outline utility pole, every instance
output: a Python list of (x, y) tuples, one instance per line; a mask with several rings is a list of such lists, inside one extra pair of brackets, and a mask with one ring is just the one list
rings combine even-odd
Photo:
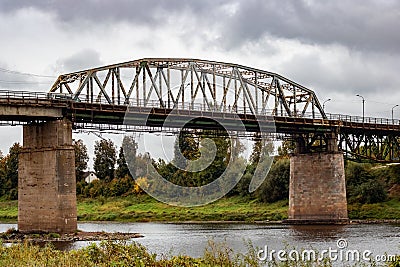
[(391, 112), (392, 110), (392, 123), (394, 126), (394, 109), (399, 106), (398, 104), (394, 106), (393, 105)]
[(362, 121), (364, 124), (365, 112), (365, 101), (364, 97), (358, 94), (355, 96), (361, 97), (362, 99)]
[(323, 110), (325, 113), (325, 103), (332, 100), (331, 99), (331, 98), (328, 99), (323, 102)]

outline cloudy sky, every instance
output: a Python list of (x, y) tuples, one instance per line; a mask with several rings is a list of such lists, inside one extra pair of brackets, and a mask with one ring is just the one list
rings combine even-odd
[[(45, 0), (41, 1), (19, 0), (0, 0), (0, 31), (1, 41), (0, 64), (0, 89), (48, 91), (56, 76), (62, 73), (147, 57), (186, 57), (215, 60), (241, 64), (278, 73), (314, 90), (321, 102), (329, 98), (333, 99), (326, 104), (326, 112), (360, 115), (362, 110), (361, 99), (355, 95), (360, 93), (366, 100), (366, 116), (390, 117), (392, 107), (400, 102), (400, 33), (400, 2), (393, 0), (318, 1), (310, 0), (159, 0), (87, 0)], [(0, 148), (4, 153), (14, 141), (20, 141), (21, 131), (19, 127), (2, 127), (0, 134), (2, 141)], [(400, 108), (395, 110), (395, 116), (400, 118)]]

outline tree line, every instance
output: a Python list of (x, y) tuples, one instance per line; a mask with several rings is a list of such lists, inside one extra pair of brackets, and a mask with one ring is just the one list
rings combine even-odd
[[(228, 135), (214, 136), (212, 132), (202, 131), (194, 133), (182, 131), (176, 139), (174, 146), (174, 157), (170, 163), (162, 159), (152, 159), (148, 153), (141, 154), (137, 152), (137, 143), (133, 136), (124, 136), (122, 143), (119, 150), (111, 139), (102, 139), (95, 142), (93, 170), (99, 180), (89, 183), (84, 182), (87, 174), (89, 158), (87, 147), (82, 140), (74, 140), (73, 144), (75, 152), (75, 167), (77, 186), (77, 196), (82, 197), (100, 197), (124, 196), (132, 194), (144, 194), (143, 188), (157, 185), (150, 183), (146, 166), (150, 162), (161, 176), (175, 184), (190, 187), (197, 187), (210, 183), (224, 173), (230, 161), (234, 160), (234, 166), (228, 175), (241, 178), (234, 188), (229, 192), (229, 196), (236, 195), (264, 202), (274, 202), (288, 199), (289, 190), (290, 168), (289, 154), (293, 151), (293, 145), (286, 141), (278, 148), (278, 155), (273, 158), (272, 166), (268, 160), (261, 160), (263, 156), (272, 153), (273, 147), (269, 144), (262, 144), (260, 140), (255, 140), (249, 160), (239, 156), (245, 147), (237, 140), (231, 140)], [(347, 196), (350, 203), (372, 203), (384, 201), (393, 195), (393, 188), (400, 188), (400, 165), (394, 165), (387, 167), (382, 165), (359, 163), (346, 161), (345, 167), (346, 175)], [(20, 144), (16, 143), (10, 147), (8, 155), (3, 156), (0, 152), (0, 197), (4, 199), (18, 199), (18, 156), (22, 148)], [(253, 192), (249, 192), (249, 185), (256, 175), (256, 168), (267, 168), (271, 165), (270, 171), (258, 189)], [(207, 160), (212, 156), (215, 160), (209, 165)], [(195, 172), (188, 171), (196, 168), (200, 170)], [(214, 155), (210, 154), (215, 147)], [(202, 165), (209, 166), (202, 169)]]

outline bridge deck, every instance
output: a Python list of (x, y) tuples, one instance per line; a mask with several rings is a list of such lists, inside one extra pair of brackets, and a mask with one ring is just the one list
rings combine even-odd
[(370, 133), (387, 135), (400, 132), (400, 125), (398, 120), (394, 120), (379, 118), (364, 118), (364, 123), (362, 117), (333, 114), (327, 114), (328, 119), (305, 117), (295, 117), (260, 115), (256, 116), (252, 114), (188, 109), (173, 109), (154, 107), (115, 105), (96, 103), (78, 102), (61, 98), (55, 98), (54, 95), (43, 93), (30, 93), (26, 92), (22, 94), (12, 94), (0, 96), (0, 120), (4, 122), (11, 121), (15, 123), (39, 120), (48, 120), (65, 116), (77, 123), (99, 125), (103, 124), (118, 125), (162, 127), (166, 118), (177, 123), (170, 123), (169, 126), (178, 127), (184, 122), (190, 121), (186, 127), (199, 128), (220, 129), (221, 127), (216, 121), (226, 126), (231, 130), (242, 130), (244, 125), (246, 131), (254, 132), (263, 131), (271, 131), (284, 134), (338, 131), (351, 134)]

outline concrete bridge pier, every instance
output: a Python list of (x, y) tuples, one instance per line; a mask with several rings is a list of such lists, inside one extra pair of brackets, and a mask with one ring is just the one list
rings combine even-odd
[(309, 152), (301, 145), (305, 142), (298, 143), (297, 152), (290, 159), (290, 174), (289, 197), (289, 211), (287, 223), (298, 224), (318, 223), (323, 224), (339, 224), (348, 222), (345, 176), (343, 154), (338, 151), (336, 136), (331, 136), (327, 141), (326, 152), (313, 153)]
[(76, 188), (75, 167), (75, 158), (74, 149), (72, 145), (72, 123), (66, 119), (31, 124), (23, 127), (23, 148), (20, 154), (19, 159), (18, 196), (18, 229), (22, 232), (46, 232), (71, 233), (77, 230)]

